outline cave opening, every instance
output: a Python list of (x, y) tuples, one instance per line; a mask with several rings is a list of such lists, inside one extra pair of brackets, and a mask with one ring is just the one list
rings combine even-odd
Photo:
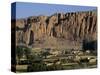
[(31, 29), (30, 34), (30, 38), (29, 45), (32, 45), (34, 42), (34, 33)]

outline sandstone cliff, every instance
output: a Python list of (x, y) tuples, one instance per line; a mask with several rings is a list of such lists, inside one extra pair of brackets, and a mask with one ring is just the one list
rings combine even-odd
[(80, 41), (81, 43), (84, 39), (91, 40), (89, 41), (97, 40), (97, 15), (96, 11), (87, 11), (83, 12), (78, 12), (62, 13), (56, 13), (50, 16), (35, 16), (29, 17), (25, 19), (20, 19), (16, 20), (16, 42), (17, 46), (19, 44), (24, 44), (28, 46), (37, 47), (53, 47), (51, 46), (58, 47), (66, 47), (71, 45), (75, 46), (73, 45), (80, 45)]

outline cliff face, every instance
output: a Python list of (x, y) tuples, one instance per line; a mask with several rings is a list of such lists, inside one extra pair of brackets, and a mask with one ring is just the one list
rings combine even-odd
[(57, 13), (53, 15), (49, 16), (33, 16), (26, 19), (22, 19), (16, 20), (16, 43), (19, 44), (21, 43), (27, 45), (33, 45), (39, 47), (36, 45), (39, 45), (40, 47), (40, 45), (45, 47), (46, 45), (55, 46), (64, 45), (62, 46), (69, 44), (74, 41), (80, 42), (81, 41), (85, 39), (93, 41), (91, 40), (97, 40), (97, 15), (96, 11), (87, 11), (85, 12), (80, 12), (68, 13), (62, 14), (64, 13)]

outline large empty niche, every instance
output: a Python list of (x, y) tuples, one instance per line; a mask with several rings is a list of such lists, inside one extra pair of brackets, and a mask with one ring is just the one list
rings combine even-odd
[(31, 29), (30, 34), (30, 38), (29, 45), (32, 45), (34, 42), (34, 33)]

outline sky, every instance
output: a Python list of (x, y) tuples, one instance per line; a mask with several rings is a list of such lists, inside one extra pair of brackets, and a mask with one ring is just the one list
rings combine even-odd
[[(13, 12), (14, 14), (16, 9), (16, 17), (17, 19), (24, 18), (31, 16), (35, 16), (44, 15), (49, 16), (55, 13), (65, 13), (70, 12), (85, 11), (95, 10), (98, 8), (91, 6), (82, 6), (68, 5), (53, 4), (52, 4), (34, 3), (21, 2), (17, 2), (12, 4), (12, 9), (11, 7), (12, 10), (12, 14)], [(12, 17), (13, 19), (14, 15), (13, 13)], [(16, 8), (13, 7), (17, 6), (16, 7)]]

